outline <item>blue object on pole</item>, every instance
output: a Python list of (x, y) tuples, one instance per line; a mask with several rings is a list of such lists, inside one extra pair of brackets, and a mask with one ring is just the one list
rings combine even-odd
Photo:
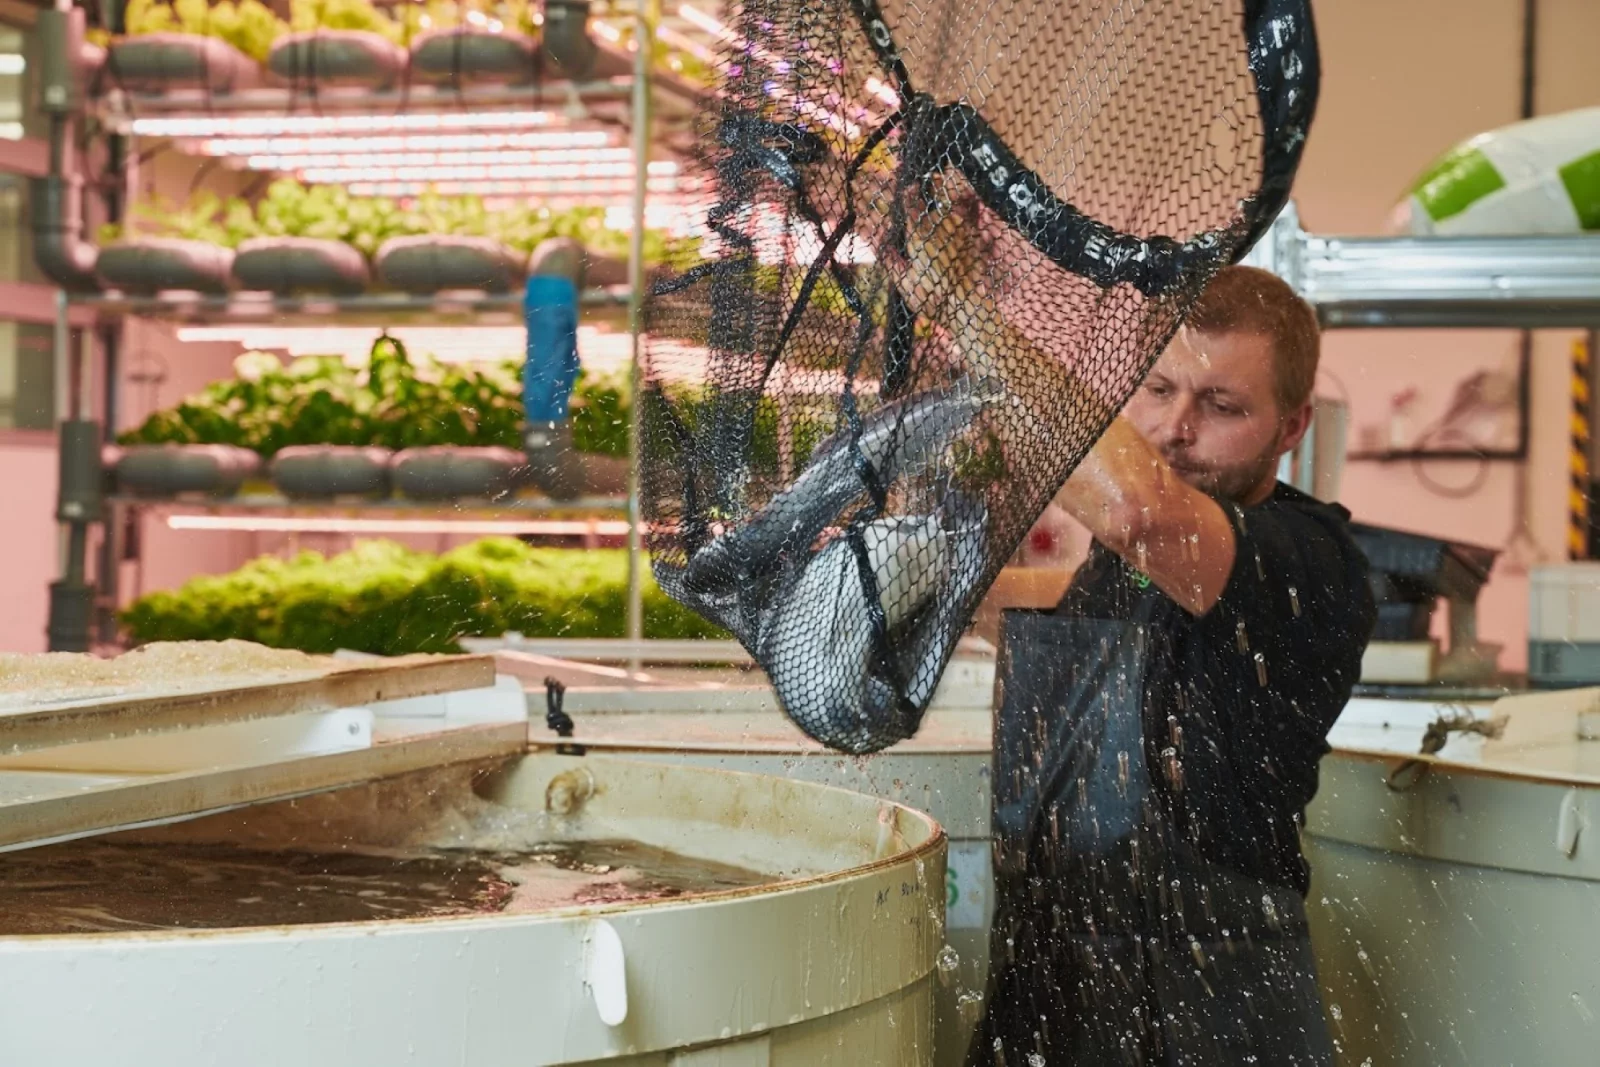
[(523, 376), (523, 389), (527, 423), (532, 424), (563, 422), (567, 419), (570, 398), (580, 367), (577, 351), (578, 289), (570, 278), (536, 274), (528, 279), (524, 302), (527, 345)]

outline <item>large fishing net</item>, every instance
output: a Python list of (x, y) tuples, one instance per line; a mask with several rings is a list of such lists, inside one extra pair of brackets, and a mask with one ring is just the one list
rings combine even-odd
[(721, 90), (701, 114), (707, 226), (706, 260), (656, 284), (646, 323), (642, 505), (655, 575), (666, 593), (730, 630), (766, 670), (787, 713), (810, 737), (847, 752), (872, 752), (913, 735), (975, 607), (1021, 539), (1131, 394), (1212, 274), (1247, 250), (1285, 203), (1317, 95), (1317, 56), (1308, 0), (734, 0), (720, 62)]

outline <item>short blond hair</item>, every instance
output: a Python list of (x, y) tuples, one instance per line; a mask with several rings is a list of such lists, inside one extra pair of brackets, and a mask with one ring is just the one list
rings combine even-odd
[(1312, 398), (1320, 355), (1320, 330), (1315, 312), (1287, 283), (1268, 271), (1246, 266), (1223, 267), (1207, 286), (1184, 321), (1187, 328), (1206, 334), (1249, 331), (1269, 338), (1274, 354), (1275, 396), (1281, 411), (1286, 414), (1298, 409)]

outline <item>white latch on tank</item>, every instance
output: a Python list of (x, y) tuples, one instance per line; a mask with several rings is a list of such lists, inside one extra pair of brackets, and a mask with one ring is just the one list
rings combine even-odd
[(596, 919), (588, 923), (584, 936), (583, 981), (594, 1002), (601, 1020), (607, 1027), (619, 1027), (626, 1019), (628, 1011), (628, 999), (626, 983), (626, 960), (621, 940), (615, 929), (606, 920)]
[(1587, 821), (1580, 807), (1581, 795), (1578, 789), (1569, 789), (1564, 793), (1558, 808), (1556, 843), (1558, 850), (1569, 859), (1575, 855), (1579, 837)]

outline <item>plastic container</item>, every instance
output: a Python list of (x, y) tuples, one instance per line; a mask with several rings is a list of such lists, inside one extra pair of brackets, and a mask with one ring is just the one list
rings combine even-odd
[(169, 497), (192, 493), (226, 496), (236, 493), (246, 481), (258, 473), (261, 465), (260, 457), (251, 450), (227, 445), (186, 445), (164, 444), (127, 446), (122, 448), (116, 460), (116, 485), (120, 491), (140, 497)]
[(540, 68), (537, 41), (523, 34), (504, 31), (497, 33), (471, 27), (461, 27), (449, 30), (428, 31), (418, 36), (411, 45), (411, 76), (420, 80), (443, 83), (519, 84), (533, 81)]
[(111, 289), (140, 294), (149, 294), (164, 291), (192, 291), (213, 294), (228, 292), (234, 255), (232, 250), (205, 242), (178, 238), (136, 237), (116, 242), (101, 249), (96, 260), (95, 273), (101, 284)]
[(408, 52), (379, 34), (354, 30), (317, 30), (286, 35), (274, 43), (268, 58), (268, 68), (274, 76), (293, 85), (314, 85), (335, 88), (365, 88), (377, 90), (390, 88), (401, 79), (408, 61)]
[(624, 259), (607, 255), (591, 253), (587, 254), (586, 271), (588, 284), (597, 287), (607, 287), (625, 285), (628, 280), (628, 262)]
[[(1342, 1063), (1425, 1067), (1498, 1063), (1579, 1064), (1595, 1062), (1595, 1005), (1600, 1002), (1600, 924), (1600, 855), (1591, 837), (1600, 807), (1600, 780), (1594, 773), (1594, 690), (1518, 696), (1469, 706), (1452, 701), (1353, 701), (1328, 739), (1334, 750), (1320, 761), (1320, 784), (1300, 834), (1313, 877), (1307, 910), (1320, 981)], [(1504, 722), (1498, 739), (1451, 731), (1445, 750), (1418, 764), (1405, 762), (1417, 754), (1424, 728), (1439, 720), (1462, 719), (1469, 710), (1476, 720)], [(1367, 726), (1345, 733), (1359, 705), (1368, 705)]]
[(419, 500), (450, 500), (468, 498), (495, 498), (514, 491), (527, 462), (522, 453), (503, 448), (430, 447), (403, 450), (395, 454), (390, 468), (394, 488), (408, 498)]
[(220, 39), (181, 33), (158, 33), (118, 39), (110, 44), (105, 61), (104, 73), (109, 86), (143, 94), (154, 94), (174, 89), (200, 89), (217, 94), (225, 94), (254, 86), (260, 82), (260, 67), (255, 61)]
[(803, 782), (610, 758), (536, 755), (425, 772), (134, 834), (149, 845), (217, 843), (259, 849), (333, 850), (438, 847), (523, 850), (556, 842), (622, 841), (763, 873), (767, 884), (659, 898), (452, 917), (279, 926), (251, 926), (245, 901), (239, 923), (222, 928), (0, 938), (0, 1024), (9, 1063), (162, 1063), (163, 1067), (467, 1063), (664, 1065), (759, 1064), (769, 1067), (921, 1067), (929, 1061), (936, 959), (943, 942), (945, 838), (935, 821), (899, 804)]
[(1529, 576), (1528, 673), (1530, 682), (1544, 686), (1600, 685), (1600, 562), (1574, 562), (1531, 567)]
[(354, 247), (339, 241), (300, 237), (262, 237), (247, 240), (240, 244), (232, 263), (232, 276), (242, 289), (280, 293), (309, 292), (341, 294), (361, 293), (369, 286), (370, 272), (366, 258)]
[(393, 238), (383, 244), (374, 259), (378, 277), (387, 286), (407, 292), (428, 294), (448, 290), (477, 290), (501, 293), (520, 287), (526, 276), (526, 262), (522, 256), (496, 240), (481, 237), (421, 235)]
[(1496, 235), (1569, 234), (1600, 229), (1600, 108), (1591, 107), (1514, 123), (1470, 138), (1441, 156), (1420, 178), (1394, 212), (1393, 228), (1418, 235)]
[(278, 452), (271, 461), (270, 471), (273, 482), (280, 493), (291, 499), (323, 500), (346, 496), (383, 497), (389, 493), (392, 453), (387, 449), (375, 447), (315, 445), (289, 447)]

